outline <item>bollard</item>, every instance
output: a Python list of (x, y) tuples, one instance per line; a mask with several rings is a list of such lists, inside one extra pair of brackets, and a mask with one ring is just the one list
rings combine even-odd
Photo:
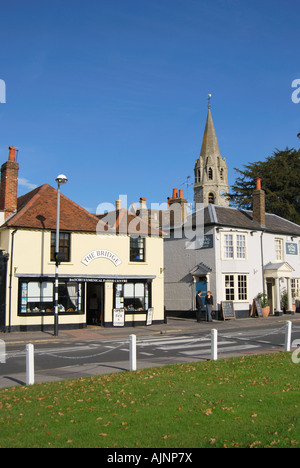
[(129, 342), (130, 347), (129, 352), (130, 350), (130, 371), (136, 371), (136, 335), (132, 334), (129, 338), (130, 338), (130, 344)]
[(218, 358), (218, 346), (217, 341), (218, 337), (218, 333), (216, 329), (212, 329), (211, 332), (211, 360), (212, 360), (216, 361)]
[(6, 345), (4, 341), (0, 339), (0, 363), (1, 363), (5, 364), (6, 362)]
[(291, 350), (291, 343), (292, 327), (292, 323), (291, 321), (287, 321), (286, 324), (285, 341), (285, 350), (286, 352), (290, 352)]
[(26, 347), (26, 385), (34, 385), (34, 345), (32, 344), (27, 344)]

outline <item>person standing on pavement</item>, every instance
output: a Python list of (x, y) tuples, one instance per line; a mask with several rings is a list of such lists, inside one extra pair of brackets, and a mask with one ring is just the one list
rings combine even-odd
[(212, 322), (212, 317), (213, 301), (213, 297), (211, 291), (208, 291), (206, 296), (205, 299), (206, 316), (206, 320), (209, 322)]
[(196, 316), (197, 322), (200, 322), (201, 312), (203, 304), (202, 302), (201, 295), (202, 291), (198, 291), (197, 295), (196, 296)]

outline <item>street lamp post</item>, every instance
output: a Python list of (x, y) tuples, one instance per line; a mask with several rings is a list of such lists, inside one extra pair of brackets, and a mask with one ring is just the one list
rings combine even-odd
[(58, 288), (59, 270), (60, 258), (59, 251), (59, 247), (60, 241), (59, 243), (60, 217), (60, 185), (66, 184), (67, 180), (68, 180), (66, 176), (61, 174), (56, 178), (57, 186), (57, 209), (56, 232), (56, 242), (55, 257), (56, 269), (55, 274), (54, 309), (54, 335), (58, 337)]

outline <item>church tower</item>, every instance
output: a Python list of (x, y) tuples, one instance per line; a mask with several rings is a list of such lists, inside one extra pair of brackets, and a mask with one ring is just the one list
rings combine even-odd
[(196, 160), (194, 172), (195, 173), (194, 196), (195, 205), (198, 203), (203, 203), (204, 205), (213, 204), (224, 206), (229, 206), (228, 198), (224, 195), (229, 192), (228, 179), (228, 171), (226, 161), (221, 155), (212, 118), (210, 101), (211, 95), (209, 95), (208, 111), (205, 129), (201, 148), (200, 157)]

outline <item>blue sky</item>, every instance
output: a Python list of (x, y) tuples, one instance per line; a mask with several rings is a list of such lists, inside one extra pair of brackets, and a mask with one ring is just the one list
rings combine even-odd
[[(235, 168), (254, 161), (263, 160), (276, 149), (299, 148), (300, 104), (292, 102), (292, 82), (300, 78), (299, 41), (300, 0), (102, 0), (0, 0), (0, 78), (6, 82), (6, 104), (0, 104), (0, 164), (7, 160), (9, 145), (19, 147), (18, 160), (20, 164), (20, 195), (41, 184), (48, 183), (54, 186), (57, 174), (65, 173), (70, 181), (62, 189), (64, 194), (94, 213), (99, 202), (114, 202), (122, 194), (127, 194), (129, 204), (146, 196), (148, 204), (165, 202), (173, 188), (187, 188), (183, 184), (193, 173), (195, 159), (199, 156), (207, 112), (207, 94), (212, 93), (212, 114), (222, 155), (227, 159), (230, 185), (235, 181)], [(188, 188), (191, 202), (192, 187)]]

